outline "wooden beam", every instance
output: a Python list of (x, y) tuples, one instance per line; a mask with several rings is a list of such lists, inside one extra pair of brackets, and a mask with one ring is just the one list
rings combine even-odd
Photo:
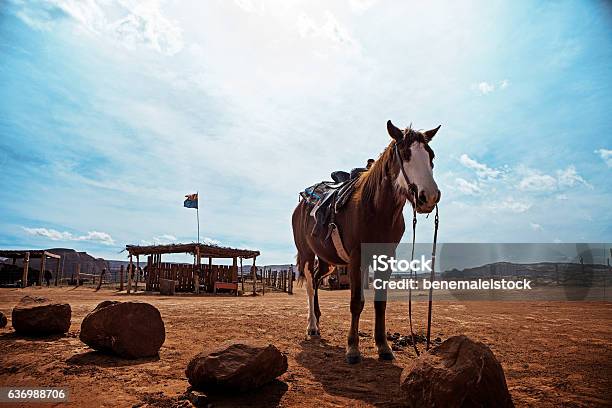
[(80, 276), (81, 264), (79, 263), (78, 262), (76, 266), (77, 272), (76, 283), (76, 287), (80, 286)]
[(243, 259), (244, 258), (240, 257), (240, 272), (241, 280), (242, 292), (244, 295), (244, 282), (243, 265)]
[(24, 258), (22, 281), (22, 286), (23, 288), (27, 287), (28, 281), (29, 264), (30, 256), (29, 252), (26, 252)]

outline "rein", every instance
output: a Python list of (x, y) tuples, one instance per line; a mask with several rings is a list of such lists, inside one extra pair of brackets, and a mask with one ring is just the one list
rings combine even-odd
[[(435, 206), (434, 231), (434, 235), (432, 249), (432, 256), (430, 281), (431, 285), (429, 290), (427, 326), (426, 337), (426, 352), (430, 347), (431, 323), (433, 299), (433, 282), (435, 278), (435, 265), (437, 241), (439, 222), (438, 205)], [(403, 165), (403, 161), (396, 143), (394, 149), (400, 170), (408, 187), (409, 197), (413, 207), (412, 240), (411, 261), (414, 260), (416, 230), (417, 220), (416, 205), (417, 199), (414, 191), (410, 189), (411, 183), (405, 170)], [(420, 356), (420, 352), (417, 346), (415, 336), (413, 329), (412, 316), (412, 292), (410, 283), (409, 288), (408, 310), (409, 314), (409, 323), (412, 342), (413, 347), (417, 356)], [(409, 275), (412, 283), (413, 272), (411, 268)], [(416, 277), (416, 272), (414, 276)]]

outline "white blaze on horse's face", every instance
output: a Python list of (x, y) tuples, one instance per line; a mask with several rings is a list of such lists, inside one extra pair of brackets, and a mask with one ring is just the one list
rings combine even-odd
[(410, 146), (411, 155), (409, 161), (403, 161), (404, 168), (412, 183), (416, 185), (417, 189), (417, 211), (422, 212), (430, 212), (435, 206), (439, 197), (439, 190), (433, 176), (433, 171), (429, 154), (422, 143), (416, 142)]
[[(399, 171), (395, 184), (398, 191), (406, 194), (418, 213), (428, 213), (432, 211), (440, 198), (440, 192), (433, 176), (433, 171), (430, 154), (430, 149), (426, 145), (435, 135), (441, 126), (437, 128), (423, 132), (421, 140), (417, 139), (412, 141), (410, 145), (410, 155), (406, 160), (402, 156), (402, 165), (409, 180), (404, 176), (403, 172)], [(403, 132), (388, 121), (387, 128), (390, 135), (395, 139), (396, 143), (404, 143), (408, 142), (406, 138), (411, 131), (409, 129)], [(413, 188), (407, 183), (411, 182)]]
[[(404, 171), (408, 175), (410, 182), (416, 186), (417, 190), (417, 194), (414, 198), (417, 204), (416, 208), (418, 212), (430, 212), (435, 207), (439, 194), (438, 186), (434, 179), (429, 154), (421, 142), (413, 142), (410, 148), (410, 160), (403, 160)], [(401, 170), (397, 175), (396, 184), (397, 188), (402, 190), (406, 194), (410, 196), (414, 194), (411, 190)]]

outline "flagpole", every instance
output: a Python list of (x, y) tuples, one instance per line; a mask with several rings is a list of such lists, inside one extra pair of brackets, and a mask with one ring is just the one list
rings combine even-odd
[(199, 213), (199, 192), (197, 192), (197, 205), (196, 209), (197, 217), (197, 234), (198, 240), (197, 238), (198, 245), (200, 242), (200, 232)]

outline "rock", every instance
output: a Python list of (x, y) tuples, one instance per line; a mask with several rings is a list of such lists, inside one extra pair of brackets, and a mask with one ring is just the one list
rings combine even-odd
[(1, 312), (0, 313), (0, 328), (4, 328), (7, 324), (7, 319), (5, 315)]
[(13, 327), (18, 334), (33, 336), (41, 336), (55, 334), (62, 334), (68, 332), (71, 322), (71, 308), (69, 304), (63, 303), (55, 303), (43, 297), (37, 297), (25, 296), (20, 301), (13, 309), (12, 314), (12, 323)]
[(201, 407), (207, 407), (209, 400), (207, 395), (199, 391), (195, 390), (191, 390), (187, 392), (186, 396), (189, 401), (193, 404), (193, 406), (200, 408)]
[(80, 340), (95, 350), (114, 353), (122, 357), (132, 359), (155, 356), (165, 341), (165, 327), (158, 309), (148, 303), (132, 302), (104, 301), (85, 317), (81, 325)]
[(514, 407), (513, 403), (508, 390), (503, 369), (489, 348), (483, 343), (475, 342), (464, 336), (453, 336), (420, 357), (404, 370), (401, 377), (401, 389), (403, 401), (410, 407), (482, 407), (486, 406), (505, 407)]
[(201, 353), (195, 356), (189, 363), (186, 372), (189, 382), (195, 389), (208, 390), (216, 390), (223, 389), (231, 391), (245, 391), (257, 388), (285, 373), (288, 367), (287, 358), (273, 344), (263, 345), (251, 343), (238, 343), (224, 346), (209, 352)]

